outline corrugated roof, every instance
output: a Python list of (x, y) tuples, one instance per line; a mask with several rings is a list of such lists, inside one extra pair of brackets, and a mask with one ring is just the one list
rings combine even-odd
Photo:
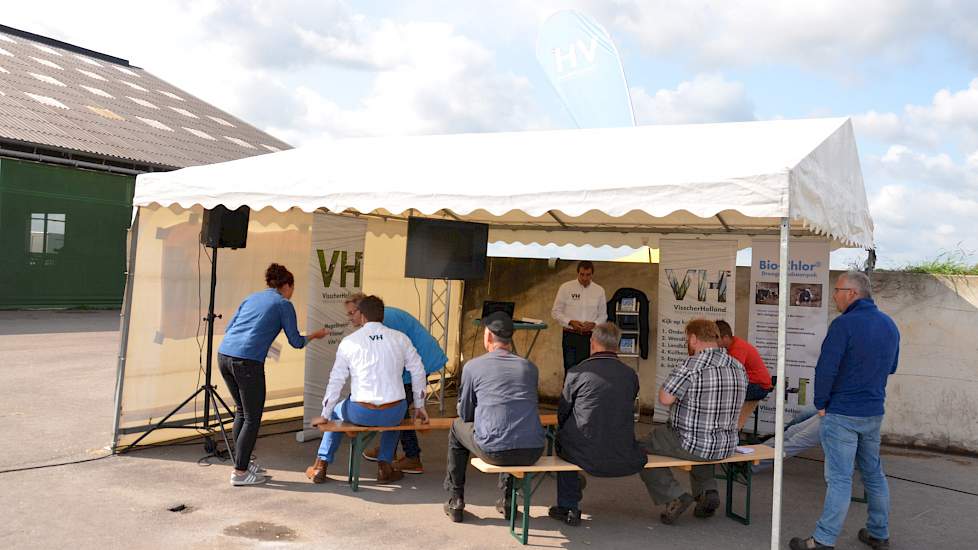
[(123, 60), (30, 34), (4, 27), (0, 31), (0, 138), (155, 166), (177, 168), (232, 160), (291, 148), (289, 145), (137, 67), (129, 65)]

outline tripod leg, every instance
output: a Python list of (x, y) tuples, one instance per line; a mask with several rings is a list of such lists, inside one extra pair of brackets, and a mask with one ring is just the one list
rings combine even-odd
[(133, 448), (141, 441), (151, 433), (162, 427), (165, 422), (203, 391), (205, 391), (205, 387), (201, 387), (170, 412), (159, 422), (149, 430), (141, 435), (138, 439), (119, 452), (124, 452)]
[[(235, 462), (235, 452), (229, 440), (226, 428), (219, 407), (215, 406), (214, 408), (218, 423), (231, 461)], [(220, 402), (227, 410), (227, 405), (223, 402), (213, 386), (208, 386), (207, 391), (214, 399), (215, 403)]]

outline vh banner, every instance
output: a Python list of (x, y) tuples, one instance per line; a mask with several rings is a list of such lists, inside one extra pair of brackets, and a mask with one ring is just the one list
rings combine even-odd
[[(786, 419), (790, 419), (802, 407), (811, 405), (813, 400), (815, 367), (827, 329), (828, 317), (828, 305), (832, 299), (832, 290), (829, 286), (829, 243), (825, 241), (795, 241), (790, 244), (789, 253), (788, 280), (789, 284), (785, 372), (787, 388), (798, 391), (788, 395), (785, 405)], [(750, 296), (749, 341), (756, 347), (772, 375), (776, 372), (779, 289), (779, 241), (755, 238), (753, 242)], [(775, 393), (771, 392), (759, 407), (759, 432), (770, 433), (774, 430)], [(744, 429), (753, 430), (752, 421)]]
[[(735, 311), (735, 282), (737, 241), (701, 240), (662, 240), (660, 242), (658, 347), (656, 376), (658, 388), (667, 379), (675, 366), (688, 358), (688, 353), (685, 336), (685, 324), (693, 318), (724, 319), (734, 327)], [(669, 409), (656, 402), (655, 421), (666, 421)]]
[(347, 297), (362, 290), (363, 258), (368, 221), (318, 212), (313, 215), (310, 259), (308, 265), (309, 295), (306, 327), (310, 332), (324, 326), (332, 332), (328, 337), (309, 343), (305, 355), (304, 404), (303, 432), (297, 433), (297, 440), (304, 441), (321, 437), (320, 431), (308, 428), (311, 420), (321, 414), (322, 400), (338, 344), (351, 331), (344, 304)]
[(595, 20), (582, 12), (574, 10), (564, 10), (551, 15), (541, 26), (536, 47), (537, 59), (562, 102), (579, 128), (631, 127), (635, 125), (631, 101), (619, 53), (608, 32)]

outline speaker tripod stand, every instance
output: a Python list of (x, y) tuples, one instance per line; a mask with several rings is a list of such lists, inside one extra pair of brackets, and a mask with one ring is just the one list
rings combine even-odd
[[(214, 433), (213, 424), (218, 426), (231, 460), (234, 461), (234, 449), (229, 438), (218, 403), (222, 406), (228, 417), (233, 418), (233, 414), (212, 383), (214, 319), (222, 317), (214, 313), (217, 278), (217, 246), (211, 246), (211, 269), (208, 312), (203, 319), (207, 324), (206, 346), (207, 350), (204, 384), (171, 411), (159, 422), (120, 452), (129, 451), (150, 434), (159, 428), (205, 430), (204, 447), (209, 454), (217, 454), (217, 444), (212, 437)], [(183, 422), (167, 424), (169, 419), (203, 392), (204, 398), (203, 419), (194, 418), (190, 423)], [(217, 420), (212, 424), (210, 411), (212, 403)]]

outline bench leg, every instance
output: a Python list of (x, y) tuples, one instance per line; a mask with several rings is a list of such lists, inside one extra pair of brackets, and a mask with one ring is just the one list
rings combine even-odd
[[(527, 544), (530, 519), (530, 515), (531, 497), (533, 492), (532, 487), (532, 473), (525, 473), (523, 479), (514, 478), (511, 490), (510, 517), (510, 532), (513, 537), (523, 545)], [(516, 526), (518, 506), (518, 498), (522, 492), (523, 503), (522, 508), (521, 532), (517, 533)]]
[[(752, 472), (750, 463), (731, 463), (723, 466), (726, 471), (726, 516), (745, 525), (750, 525), (751, 509), (751, 502)], [(741, 516), (733, 511), (733, 495), (735, 482), (745, 487), (745, 515)], [(742, 473), (743, 481), (737, 480), (738, 470)]]
[(358, 432), (356, 436), (351, 439), (351, 448), (349, 460), (348, 475), (348, 481), (351, 485), (352, 491), (357, 492), (359, 489), (359, 482), (362, 453), (371, 440), (373, 439), (377, 432)]

